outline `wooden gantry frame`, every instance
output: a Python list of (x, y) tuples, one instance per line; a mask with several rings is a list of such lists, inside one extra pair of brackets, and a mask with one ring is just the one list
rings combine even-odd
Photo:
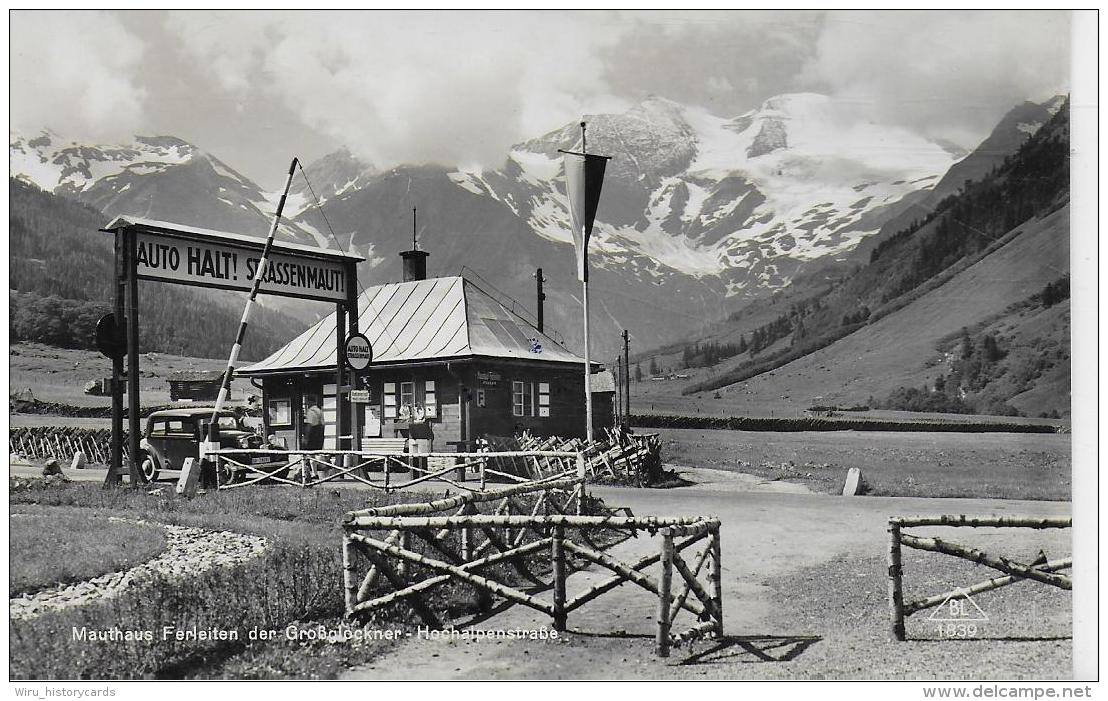
[[(112, 380), (111, 387), (112, 402), (110, 462), (104, 485), (116, 485), (122, 482), (125, 457), (130, 484), (137, 487), (143, 480), (139, 462), (141, 436), (139, 306), (138, 282), (144, 280), (230, 290), (248, 291), (252, 285), (247, 274), (248, 258), (267, 249), (265, 239), (121, 215), (100, 231), (114, 235), (114, 279)], [(350, 378), (356, 379), (357, 373), (346, 368), (344, 343), (347, 335), (358, 332), (358, 289), (357, 266), (365, 257), (332, 250), (279, 241), (270, 247), (271, 255), (289, 261), (328, 268), (342, 279), (341, 290), (298, 288), (267, 282), (261, 286), (261, 293), (335, 303), (336, 314), (336, 386), (343, 389)], [(141, 252), (144, 243), (168, 249), (211, 252), (234, 259), (235, 272), (218, 275), (184, 261), (182, 255), (154, 266)], [(344, 437), (347, 432), (346, 418), (341, 410), (336, 414), (337, 436)], [(127, 447), (124, 446), (124, 384), (126, 388)], [(356, 433), (353, 437), (355, 443), (361, 438)]]
[[(551, 616), (554, 630), (567, 631), (567, 614), (628, 581), (657, 596), (655, 652), (668, 657), (671, 647), (706, 636), (723, 637), (722, 574), (719, 519), (702, 517), (668, 518), (584, 514), (587, 502), (584, 477), (535, 484), (522, 484), (494, 491), (466, 494), (425, 504), (406, 504), (349, 512), (343, 525), (343, 563), (346, 616), (354, 618), (405, 599), (428, 627), (441, 628), (443, 623), (423, 597), (432, 589), (453, 580), (477, 588), (479, 600), (488, 601), (495, 596)], [(634, 534), (644, 531), (661, 537), (658, 551), (627, 564), (602, 551), (595, 543), (606, 530)], [(582, 567), (593, 565), (612, 571), (613, 576), (571, 596), (566, 583), (577, 559)], [(510, 563), (515, 574), (508, 581), (480, 571), (498, 563)], [(675, 619), (684, 610), (698, 621), (690, 628), (674, 635)], [(687, 560), (682, 553), (698, 542), (704, 545), (701, 553)], [(498, 502), (492, 514), (478, 513), (478, 503)], [(423, 541), (434, 557), (413, 550), (415, 537)], [(654, 578), (644, 570), (660, 563), (660, 574)], [(538, 498), (530, 508), (519, 499), (525, 496)], [(359, 578), (359, 561), (369, 564), (368, 571)], [(707, 584), (698, 580), (706, 565)], [(383, 577), (391, 591), (379, 586)], [(539, 595), (551, 591), (550, 599)], [(529, 582), (523, 589), (517, 581)]]
[[(906, 639), (905, 618), (920, 611), (939, 606), (953, 597), (967, 597), (993, 590), (1024, 580), (1029, 580), (1066, 590), (1072, 590), (1072, 578), (1057, 571), (1072, 568), (1072, 558), (1057, 559), (1039, 563), (1027, 564), (933, 537), (922, 537), (902, 532), (904, 528), (934, 526), (1048, 529), (1072, 528), (1072, 517), (1025, 517), (1021, 516), (1001, 517), (972, 517), (964, 515), (939, 515), (920, 517), (894, 517), (889, 519), (888, 529), (890, 536), (888, 559), (889, 601), (892, 635), (898, 642)], [(953, 556), (1000, 571), (1003, 575), (967, 587), (905, 603), (903, 595), (902, 546)]]

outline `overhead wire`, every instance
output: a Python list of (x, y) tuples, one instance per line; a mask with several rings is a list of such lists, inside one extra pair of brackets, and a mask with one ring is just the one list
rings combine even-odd
[[(316, 208), (321, 216), (331, 237), (340, 252), (347, 253), (346, 249), (342, 245), (323, 209), (319, 198), (312, 185), (302, 164), (298, 164), (301, 174), (312, 197)], [(365, 294), (366, 289), (362, 284), (360, 277), (356, 275), (356, 282), (360, 292), (359, 297), (365, 296), (366, 301), (374, 315), (374, 320), (383, 333), (387, 336), (390, 346), (396, 346), (396, 340), (388, 331), (385, 325), (380, 323), (381, 311), (374, 305), (372, 297)], [(354, 240), (351, 236), (351, 246)]]

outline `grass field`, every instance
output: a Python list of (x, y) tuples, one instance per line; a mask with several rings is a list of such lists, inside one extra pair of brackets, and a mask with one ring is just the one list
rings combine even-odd
[[(111, 361), (95, 351), (58, 348), (35, 343), (16, 343), (9, 347), (9, 392), (30, 388), (37, 400), (81, 406), (110, 406), (110, 398), (83, 394), (83, 387), (90, 381), (111, 377)], [(169, 403), (169, 376), (175, 372), (190, 371), (223, 370), (226, 366), (226, 360), (182, 357), (157, 353), (148, 353), (141, 356), (140, 363), (142, 405), (156, 405)], [(232, 399), (243, 399), (243, 392), (260, 393), (249, 385), (248, 380), (234, 380)]]
[[(51, 612), (32, 620), (10, 622), (9, 676), (19, 679), (96, 678), (332, 678), (348, 668), (375, 658), (394, 643), (382, 640), (337, 645), (325, 639), (298, 640), (279, 635), (276, 639), (250, 642), (246, 635), (254, 628), (283, 632), (290, 624), (333, 631), (351, 628), (344, 616), (340, 522), (345, 511), (427, 498), (427, 492), (386, 495), (376, 492), (342, 489), (299, 490), (280, 487), (264, 487), (212, 493), (192, 500), (176, 496), (171, 487), (154, 490), (106, 489), (95, 483), (58, 483), (21, 479), (10, 482), (9, 501), (11, 510), (35, 509), (36, 513), (63, 514), (85, 524), (113, 515), (162, 523), (265, 536), (270, 544), (264, 554), (238, 566), (214, 568), (189, 580), (153, 578), (148, 585), (133, 587), (118, 596), (70, 609)], [(84, 626), (92, 631), (113, 629), (162, 631), (162, 627), (234, 630), (240, 633), (239, 641), (182, 641), (156, 639), (152, 645), (144, 642), (74, 641), (70, 630)], [(477, 611), (478, 601), (471, 588), (449, 582), (441, 586), (432, 604), (443, 621), (454, 620)], [(370, 627), (414, 629), (418, 620), (403, 602), (372, 613), (366, 622)], [(509, 565), (495, 565), (489, 570), (507, 575)]]
[(9, 596), (15, 596), (48, 588), (57, 585), (78, 582), (111, 572), (124, 570), (151, 559), (166, 548), (164, 530), (158, 526), (114, 521), (103, 518), (90, 519), (83, 515), (39, 509), (29, 513), (26, 506), (9, 517)]
[(666, 463), (734, 471), (806, 484), (815, 492), (840, 493), (849, 467), (858, 467), (871, 494), (886, 496), (981, 497), (1016, 499), (1063, 500), (1071, 499), (1071, 446), (1069, 434), (982, 434), (887, 432), (748, 432), (715, 430), (657, 429), (663, 441), (663, 459)]

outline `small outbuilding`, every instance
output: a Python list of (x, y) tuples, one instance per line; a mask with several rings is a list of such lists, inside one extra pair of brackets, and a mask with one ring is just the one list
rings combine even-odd
[[(457, 276), (425, 279), (425, 252), (409, 251), (401, 254), (405, 259), (405, 281), (368, 287), (358, 298), (359, 330), (371, 341), (374, 361), (345, 388), (336, 387), (336, 315), (329, 315), (265, 359), (235, 372), (262, 389), (266, 434), (283, 438), (290, 449), (306, 447), (304, 423), (308, 408), (317, 402), (324, 415), (324, 449), (359, 447), (364, 439), (401, 437), (431, 441), (422, 448), (440, 452), (473, 447), (477, 438), (488, 435), (510, 435), (526, 430), (536, 436), (585, 436), (585, 399), (584, 360), (497, 300), (497, 296), (467, 277)], [(594, 383), (594, 428), (612, 425), (610, 377)], [(344, 412), (342, 425), (352, 427), (350, 435), (336, 436), (338, 412)], [(353, 403), (350, 390), (358, 390)]]
[(205, 371), (188, 370), (175, 372), (169, 377), (170, 395), (171, 401), (216, 401), (225, 371), (214, 370)]

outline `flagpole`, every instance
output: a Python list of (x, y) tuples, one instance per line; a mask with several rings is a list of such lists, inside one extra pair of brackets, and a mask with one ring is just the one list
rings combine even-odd
[[(582, 299), (583, 303), (584, 349), (584, 371), (586, 410), (586, 440), (589, 445), (593, 443), (593, 418), (589, 329), (588, 273), (587, 266), (587, 254), (584, 260), (584, 271), (582, 283), (583, 289)], [(582, 154), (587, 155), (586, 132), (586, 122), (581, 120), (580, 125), (582, 133)], [(582, 231), (582, 241), (586, 241), (585, 231)]]
[(591, 369), (589, 345), (589, 316), (588, 283), (586, 279), (583, 283), (584, 335), (585, 383), (586, 405), (586, 437), (589, 444), (593, 443), (593, 419), (591, 380)]

